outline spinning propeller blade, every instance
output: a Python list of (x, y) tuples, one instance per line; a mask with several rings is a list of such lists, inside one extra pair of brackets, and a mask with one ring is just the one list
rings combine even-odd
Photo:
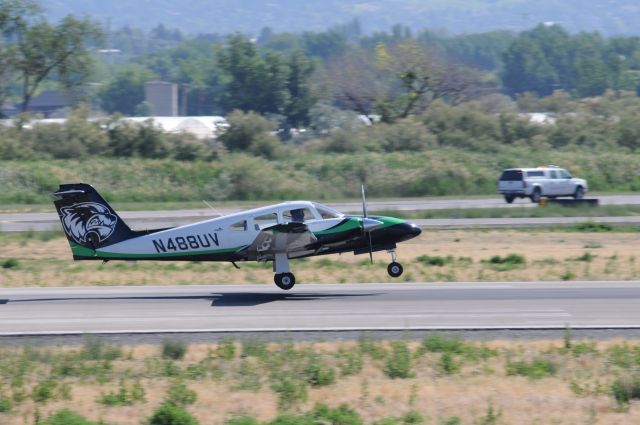
[(371, 231), (366, 231), (364, 225), (365, 222), (368, 217), (366, 203), (365, 190), (364, 183), (362, 183), (361, 188), (362, 203), (363, 213), (363, 232), (365, 232), (367, 237), (369, 250), (370, 260), (371, 264), (373, 264), (372, 245)]

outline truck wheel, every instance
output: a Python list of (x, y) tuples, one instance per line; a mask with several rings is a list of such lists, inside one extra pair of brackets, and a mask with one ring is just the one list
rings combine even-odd
[(505, 195), (504, 197), (505, 201), (509, 204), (513, 203), (515, 196), (513, 195)]
[(531, 202), (534, 203), (539, 203), (541, 198), (541, 192), (540, 188), (535, 188), (531, 196)]
[(584, 195), (584, 188), (583, 188), (580, 186), (579, 185), (576, 189), (574, 195), (573, 193), (573, 198), (577, 200), (583, 199)]

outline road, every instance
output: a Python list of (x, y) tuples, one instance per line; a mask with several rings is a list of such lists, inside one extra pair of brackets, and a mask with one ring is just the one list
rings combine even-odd
[(0, 335), (32, 335), (94, 333), (219, 332), (452, 329), (528, 329), (563, 328), (568, 325), (574, 328), (640, 328), (640, 281), (630, 282), (462, 283), (323, 284), (298, 285), (288, 293), (267, 285), (242, 285), (147, 287), (33, 288), (0, 289)]
[[(375, 201), (368, 202), (369, 211), (411, 211), (466, 208), (509, 208), (536, 207), (527, 200), (517, 200), (511, 205), (507, 204), (500, 198), (484, 198), (480, 199), (406, 199)], [(458, 219), (416, 220), (422, 227), (449, 227), (466, 228), (470, 227), (529, 226), (565, 225), (585, 221), (600, 221), (615, 225), (636, 224), (640, 223), (640, 217), (600, 217), (596, 219), (587, 219), (578, 217), (564, 218), (553, 218)], [(219, 215), (210, 209), (193, 209), (191, 210), (159, 211), (142, 211), (120, 212), (121, 217), (134, 229), (148, 229), (178, 226), (215, 217)], [(0, 214), (0, 232), (37, 231), (54, 231), (62, 230), (56, 213), (13, 213), (11, 214)], [(640, 204), (640, 195), (607, 195), (598, 198), (601, 205), (625, 205)], [(341, 211), (348, 212), (359, 212), (362, 208), (359, 202), (329, 203), (329, 205)], [(227, 214), (242, 211), (236, 208), (220, 209), (220, 213)]]

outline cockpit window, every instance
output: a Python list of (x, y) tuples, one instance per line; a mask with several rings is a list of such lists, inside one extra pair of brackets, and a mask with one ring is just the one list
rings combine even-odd
[(297, 222), (301, 223), (307, 220), (313, 220), (314, 217), (311, 211), (307, 208), (297, 208), (289, 210), (283, 212), (283, 218), (285, 222)]
[(327, 206), (320, 204), (316, 203), (312, 204), (314, 205), (316, 209), (323, 219), (340, 218), (344, 216), (343, 214)]

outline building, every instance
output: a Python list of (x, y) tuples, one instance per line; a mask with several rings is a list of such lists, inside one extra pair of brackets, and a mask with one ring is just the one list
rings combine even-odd
[(177, 84), (160, 81), (150, 81), (145, 84), (145, 100), (152, 105), (153, 116), (172, 117), (178, 116), (178, 89)]

